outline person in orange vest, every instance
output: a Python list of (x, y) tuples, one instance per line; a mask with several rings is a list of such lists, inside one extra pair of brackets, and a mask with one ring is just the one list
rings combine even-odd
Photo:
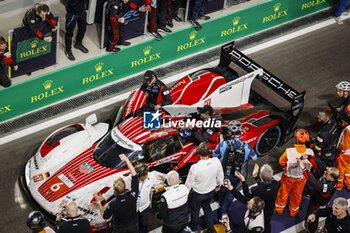
[(337, 190), (341, 190), (345, 183), (346, 189), (350, 191), (350, 124), (349, 126), (350, 120), (350, 105), (346, 105), (346, 112), (342, 118), (343, 124), (343, 126), (346, 126), (342, 132), (339, 139), (338, 146), (340, 152), (336, 160), (337, 168), (339, 169), (340, 173), (338, 180)]
[[(304, 129), (299, 129), (295, 134), (297, 142), (294, 147), (286, 149), (286, 150), (280, 158), (279, 161), (280, 165), (284, 167), (284, 171), (281, 178), (281, 186), (278, 192), (277, 197), (275, 203), (275, 210), (277, 214), (282, 214), (285, 207), (289, 197), (289, 215), (293, 216), (297, 215), (300, 211), (300, 204), (304, 187), (306, 183), (306, 179), (303, 175), (302, 169), (298, 166), (298, 160), (304, 155), (314, 155), (313, 151), (305, 146), (305, 144), (310, 138), (308, 131)], [(311, 167), (311, 163), (307, 160), (303, 160), (305, 167), (309, 170)]]

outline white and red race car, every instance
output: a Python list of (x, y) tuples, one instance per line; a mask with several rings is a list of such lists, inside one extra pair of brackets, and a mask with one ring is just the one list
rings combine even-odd
[[(160, 112), (152, 113), (164, 121), (158, 122), (160, 126), (153, 128), (145, 127), (145, 119), (143, 113), (143, 107), (147, 100), (147, 96), (141, 91), (135, 91), (125, 100), (118, 113), (114, 129), (108, 132), (109, 125), (105, 123), (98, 123), (95, 115), (89, 116), (84, 124), (73, 124), (57, 130), (47, 137), (36, 152), (29, 160), (26, 165), (24, 175), (21, 179), (22, 187), (34, 204), (50, 217), (55, 216), (68, 201), (77, 201), (81, 215), (91, 220), (91, 231), (99, 231), (110, 227), (110, 222), (101, 218), (97, 208), (89, 209), (93, 192), (98, 191), (104, 193), (111, 189), (114, 180), (118, 177), (127, 175), (128, 171), (124, 162), (119, 159), (119, 154), (126, 154), (133, 163), (144, 162), (152, 169), (165, 172), (175, 169), (185, 176), (190, 165), (199, 160), (195, 153), (197, 145), (181, 136), (182, 121), (188, 113), (195, 112), (196, 108), (208, 104), (212, 106), (216, 114), (222, 121), (223, 125), (227, 124), (229, 119), (238, 119), (242, 124), (243, 129), (242, 140), (249, 142), (260, 156), (270, 152), (276, 146), (284, 143), (293, 133), (294, 126), (303, 108), (306, 92), (299, 93), (236, 49), (233, 42), (222, 46), (220, 61), (218, 67), (201, 70), (186, 76), (175, 83), (170, 90), (173, 104), (168, 106), (164, 106)], [(229, 65), (233, 62), (249, 73), (240, 77)], [(210, 144), (213, 149), (220, 142), (213, 137)]]

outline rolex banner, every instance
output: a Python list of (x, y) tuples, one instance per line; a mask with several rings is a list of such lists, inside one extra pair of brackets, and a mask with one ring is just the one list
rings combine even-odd
[(34, 71), (40, 69), (56, 64), (56, 52), (57, 32), (51, 32), (51, 27), (45, 22), (41, 22), (39, 25), (39, 30), (46, 36), (52, 36), (52, 42), (47, 42), (43, 40), (38, 39), (33, 33), (30, 28), (26, 26), (14, 29), (13, 36), (11, 43), (11, 48), (12, 58), (18, 66), (18, 70), (16, 71), (12, 70), (12, 74), (11, 77), (14, 77), (25, 74), (29, 74)]

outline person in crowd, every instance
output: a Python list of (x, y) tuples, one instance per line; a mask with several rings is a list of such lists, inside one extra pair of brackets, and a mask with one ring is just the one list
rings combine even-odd
[(55, 233), (55, 231), (47, 225), (46, 221), (45, 221), (44, 217), (40, 211), (31, 211), (28, 216), (27, 221), (27, 225), (32, 231), (32, 233)]
[(335, 8), (334, 18), (337, 24), (341, 25), (342, 24), (343, 24), (341, 17), (342, 13), (346, 10), (347, 5), (349, 4), (350, 0), (339, 0), (336, 5)]
[(313, 222), (314, 222), (320, 217), (326, 217), (326, 218), (324, 229), (325, 231), (322, 232), (335, 233), (346, 233), (350, 232), (350, 218), (348, 210), (347, 212), (348, 203), (346, 199), (342, 197), (337, 197), (333, 202), (333, 203), (332, 207), (328, 207), (323, 209), (320, 209), (316, 211), (308, 217), (308, 221)]
[(47, 42), (51, 42), (52, 40), (52, 36), (46, 36), (39, 30), (38, 25), (41, 21), (45, 20), (51, 27), (53, 32), (57, 30), (57, 23), (53, 15), (49, 10), (49, 9), (48, 5), (40, 3), (36, 3), (31, 9), (27, 10), (22, 21), (24, 26), (29, 26), (32, 31), (37, 38), (41, 40), (45, 40)]
[(74, 47), (84, 53), (88, 53), (88, 50), (82, 43), (86, 30), (86, 21), (85, 0), (66, 0), (66, 25), (65, 44), (65, 54), (69, 60), (76, 60), (71, 50), (72, 46), (72, 42), (73, 34), (76, 24), (78, 25), (78, 29), (75, 42)]
[(208, 125), (203, 124), (201, 129), (196, 128), (192, 128), (190, 129), (191, 133), (188, 138), (188, 140), (193, 142), (199, 145), (200, 143), (205, 141), (209, 143), (210, 148), (215, 148), (215, 146), (219, 140), (218, 133), (220, 132), (218, 128), (215, 126), (217, 121), (213, 116), (214, 111), (212, 107), (209, 105), (204, 105), (203, 107), (199, 107), (197, 108), (197, 112), (189, 114), (189, 116), (185, 118), (185, 122), (188, 119), (193, 119), (205, 121), (209, 121)]
[(243, 203), (247, 205), (247, 210), (245, 214), (243, 223), (240, 228), (240, 232), (245, 233), (245, 232), (252, 233), (256, 233), (265, 232), (264, 230), (265, 226), (264, 219), (264, 212), (265, 202), (260, 197), (256, 196), (252, 198), (249, 198), (242, 195), (238, 190), (233, 187), (229, 179), (225, 185), (224, 185), (232, 194), (236, 199)]
[(17, 70), (18, 68), (17, 64), (16, 66), (15, 64), (11, 58), (11, 54), (7, 49), (7, 43), (4, 37), (0, 36), (0, 85), (4, 86), (5, 87), (10, 87), (11, 85), (11, 81), (9, 77), (8, 76), (8, 70), (7, 66), (11, 67), (12, 69)]
[(190, 22), (194, 27), (197, 31), (198, 30), (202, 29), (202, 26), (198, 23), (197, 19), (201, 19), (208, 20), (211, 18), (208, 16), (204, 15), (205, 13), (205, 7), (206, 1), (204, 0), (193, 0), (193, 4), (191, 9)]
[(219, 190), (224, 178), (222, 166), (220, 162), (217, 158), (209, 158), (209, 156), (212, 152), (208, 145), (206, 142), (202, 142), (198, 147), (196, 153), (200, 156), (200, 160), (195, 164), (190, 167), (189, 173), (185, 184), (189, 190), (192, 190), (189, 199), (191, 210), (191, 220), (185, 230), (191, 232), (197, 230), (199, 217), (199, 211), (201, 207), (204, 212), (204, 222), (208, 228), (207, 232), (211, 233), (216, 232), (214, 228), (213, 221), (212, 210), (210, 204), (211, 199), (214, 195), (214, 192)]
[(56, 228), (56, 233), (73, 233), (77, 232), (82, 233), (89, 233), (90, 231), (90, 223), (88, 219), (81, 217), (78, 213), (78, 207), (76, 202), (70, 201), (72, 202), (68, 202), (65, 206), (66, 212), (66, 216), (62, 215), (65, 213), (61, 212), (56, 215), (56, 220), (55, 224)]
[[(282, 167), (284, 167), (284, 171), (281, 178), (281, 186), (278, 192), (275, 204), (275, 210), (277, 214), (282, 214), (289, 198), (289, 215), (293, 216), (297, 215), (300, 211), (300, 204), (303, 192), (304, 187), (306, 183), (306, 178), (304, 177), (302, 169), (298, 165), (297, 159), (301, 157), (303, 154), (310, 155), (314, 155), (313, 151), (305, 146), (305, 144), (309, 139), (309, 134), (307, 130), (303, 129), (300, 129), (296, 131), (295, 135), (297, 143), (291, 148), (286, 149), (286, 150), (280, 158), (279, 162)], [(311, 167), (311, 163), (307, 160), (303, 160), (308, 171)]]
[(167, 21), (166, 15), (168, 6), (168, 0), (157, 0), (157, 15), (156, 13), (157, 20), (157, 24), (158, 30), (159, 30), (165, 33), (171, 33), (172, 31), (168, 28), (166, 27)]
[(150, 70), (149, 70), (144, 73), (144, 81), (140, 88), (140, 90), (148, 94), (148, 97), (146, 105), (147, 110), (153, 111), (154, 110), (159, 110), (162, 106), (167, 105), (169, 105), (173, 103), (169, 90), (165, 84), (160, 80), (159, 80), (154, 72)]
[[(337, 180), (339, 176), (339, 170), (334, 167), (327, 167), (326, 163), (322, 160), (311, 156), (304, 155), (300, 158), (298, 158), (298, 165), (302, 170), (304, 176), (310, 184), (311, 184), (313, 188), (311, 192), (309, 204), (306, 218), (316, 210), (326, 208), (333, 195), (335, 192), (337, 184)], [(312, 165), (318, 172), (324, 175), (318, 179), (313, 176), (310, 171), (306, 169), (303, 160), (306, 160), (307, 158)], [(308, 224), (304, 227), (309, 230), (310, 233), (314, 233), (317, 229), (318, 221), (312, 223), (308, 221), (304, 222)]]
[(173, 19), (178, 22), (182, 22), (181, 18), (178, 17), (178, 11), (180, 6), (181, 0), (168, 0), (168, 14), (167, 25), (172, 28), (173, 26)]
[(338, 179), (337, 190), (341, 190), (345, 183), (346, 189), (350, 191), (350, 124), (349, 126), (350, 120), (350, 105), (347, 105), (346, 107), (345, 116), (347, 117), (343, 117), (343, 121), (346, 121), (347, 125), (343, 130), (340, 136), (338, 147), (340, 151), (339, 155), (337, 156), (337, 160), (336, 162), (338, 170), (339, 168), (340, 174)]
[(347, 105), (348, 106), (350, 103), (350, 98), (349, 94), (350, 90), (350, 82), (346, 81), (341, 81), (336, 85), (338, 97), (339, 96), (342, 100), (341, 106), (340, 104), (336, 109), (339, 112), (344, 112)]
[(162, 194), (159, 214), (157, 216), (158, 218), (163, 219), (162, 233), (182, 233), (188, 222), (188, 198), (189, 192), (188, 188), (184, 185), (180, 184), (179, 175), (176, 171), (170, 171), (167, 175), (167, 182), (170, 187), (166, 187), (166, 192)]
[(246, 182), (244, 177), (240, 172), (236, 171), (235, 175), (241, 180), (242, 184), (243, 192), (244, 196), (248, 198), (252, 198), (256, 196), (261, 198), (265, 202), (264, 215), (265, 228), (264, 231), (266, 233), (271, 233), (271, 220), (274, 210), (275, 201), (279, 187), (279, 183), (273, 179), (273, 170), (270, 165), (264, 164), (260, 169), (260, 174), (258, 175), (259, 171), (259, 167), (256, 163), (252, 174), (256, 181), (257, 181), (258, 185), (250, 188)]
[(315, 143), (312, 148), (316, 156), (321, 158), (325, 162), (327, 166), (332, 167), (330, 166), (335, 166), (336, 159), (337, 153), (338, 155), (337, 144), (340, 133), (340, 129), (339, 125), (337, 121), (333, 116), (333, 112), (330, 107), (325, 106), (320, 109), (318, 116), (318, 122), (322, 124), (321, 128), (316, 137)]
[[(238, 121), (234, 120), (230, 121), (227, 127), (228, 128), (227, 133), (230, 138), (229, 139), (218, 144), (215, 150), (214, 149), (213, 157), (220, 158), (224, 170), (225, 180), (230, 180), (232, 185), (236, 188), (241, 180), (234, 176), (234, 172), (239, 170), (240, 174), (244, 174), (245, 165), (248, 159), (257, 160), (257, 155), (249, 143), (244, 142), (239, 138), (242, 133), (242, 124)], [(220, 207), (218, 211), (219, 219), (226, 215), (230, 207), (233, 200), (232, 193), (226, 188), (221, 188), (218, 195), (218, 199)], [(223, 221), (223, 219), (220, 220)]]
[(130, 42), (125, 41), (124, 38), (124, 25), (125, 19), (126, 18), (122, 17), (123, 12), (123, 9), (126, 7), (143, 12), (145, 12), (147, 9), (145, 5), (143, 5), (139, 7), (132, 2), (128, 0), (113, 0), (109, 1), (106, 8), (107, 26), (110, 32), (109, 41), (108, 40), (107, 51), (110, 52), (119, 52), (120, 48), (114, 46), (119, 45), (129, 46)]
[(94, 193), (94, 198), (97, 205), (99, 209), (100, 214), (104, 219), (108, 219), (112, 216), (112, 233), (135, 233), (139, 231), (138, 219), (137, 210), (137, 202), (139, 190), (139, 183), (137, 175), (135, 170), (127, 156), (121, 153), (120, 159), (124, 161), (129, 169), (132, 177), (131, 180), (131, 190), (127, 192), (125, 182), (123, 178), (119, 177), (114, 183), (115, 198), (107, 204), (108, 205), (104, 208), (101, 203), (104, 199), (96, 193)]
[(146, 3), (147, 11), (149, 12), (148, 16), (149, 26), (149, 31), (151, 35), (155, 37), (155, 39), (159, 41), (160, 40), (163, 38), (159, 32), (158, 33), (157, 24), (157, 0), (151, 0), (150, 3)]

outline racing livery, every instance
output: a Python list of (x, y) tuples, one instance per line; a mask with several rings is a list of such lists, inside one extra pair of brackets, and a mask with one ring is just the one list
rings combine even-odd
[[(74, 124), (60, 129), (51, 134), (41, 145), (34, 155), (27, 162), (24, 175), (21, 179), (22, 186), (34, 204), (51, 217), (55, 216), (65, 204), (72, 200), (77, 202), (82, 216), (91, 220), (91, 231), (99, 231), (110, 227), (110, 221), (103, 220), (98, 213), (98, 208), (89, 206), (92, 201), (93, 192), (98, 191), (102, 194), (111, 189), (114, 180), (129, 173), (125, 163), (119, 159), (119, 154), (125, 154), (134, 164), (143, 162), (153, 170), (157, 170), (165, 173), (173, 169), (178, 170), (181, 175), (186, 176), (190, 165), (199, 160), (195, 152), (198, 145), (188, 140), (184, 132), (186, 128), (184, 120), (189, 113), (197, 112), (197, 106), (210, 105), (214, 108), (215, 117), (222, 121), (221, 128), (233, 119), (239, 120), (242, 124), (243, 133), (241, 139), (251, 145), (260, 156), (267, 154), (277, 146), (282, 144), (293, 135), (294, 126), (303, 108), (306, 92), (299, 93), (236, 49), (234, 42), (222, 46), (220, 61), (217, 67), (200, 70), (184, 77), (176, 82), (170, 89), (170, 94), (174, 104), (165, 106), (159, 111), (151, 113), (153, 117), (159, 119), (157, 127), (145, 127), (145, 114), (150, 114), (142, 110), (147, 100), (146, 94), (140, 90), (132, 92), (128, 99), (124, 101), (117, 114), (113, 129), (108, 132), (109, 125), (105, 123), (97, 123), (95, 115), (89, 116), (84, 124)], [(241, 76), (230, 67), (233, 62), (249, 73)], [(219, 132), (211, 137), (210, 145), (213, 149), (219, 142)]]

